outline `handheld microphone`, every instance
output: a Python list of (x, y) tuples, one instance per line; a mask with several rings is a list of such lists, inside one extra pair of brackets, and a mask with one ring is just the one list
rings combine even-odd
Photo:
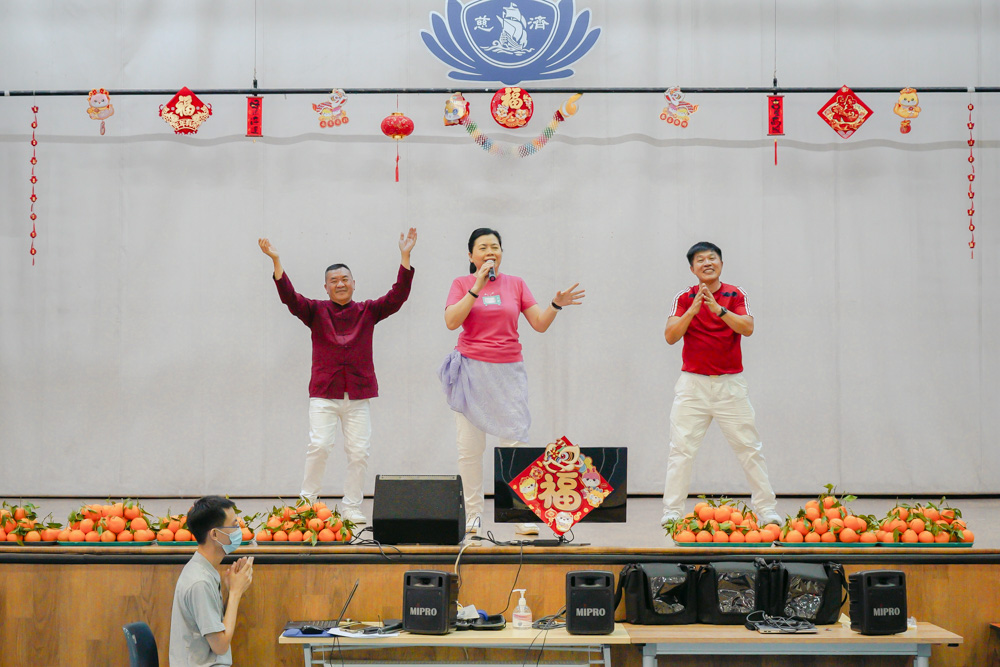
[(490, 266), (488, 273), (488, 278), (491, 282), (496, 280), (496, 274), (493, 266)]

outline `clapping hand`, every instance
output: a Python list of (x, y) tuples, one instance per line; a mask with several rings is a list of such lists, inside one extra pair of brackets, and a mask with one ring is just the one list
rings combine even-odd
[(575, 290), (579, 286), (578, 282), (564, 291), (557, 291), (556, 296), (551, 302), (560, 307), (572, 305), (580, 305), (581, 301), (585, 296), (585, 289)]
[(706, 284), (702, 283), (700, 286), (698, 295), (696, 299), (702, 299), (706, 305), (707, 305), (711, 312), (717, 315), (721, 312), (721, 308), (708, 288)]

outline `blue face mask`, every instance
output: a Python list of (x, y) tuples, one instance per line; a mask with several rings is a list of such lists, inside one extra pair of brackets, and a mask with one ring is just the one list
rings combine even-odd
[(217, 540), (216, 541), (224, 550), (226, 554), (232, 554), (242, 543), (242, 529), (240, 529), (228, 534), (230, 542), (227, 544), (222, 543)]

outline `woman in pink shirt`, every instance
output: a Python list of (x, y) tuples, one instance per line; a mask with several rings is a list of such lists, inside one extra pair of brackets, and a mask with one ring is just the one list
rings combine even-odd
[[(575, 284), (565, 291), (558, 291), (547, 308), (539, 307), (522, 278), (500, 273), (502, 246), (500, 233), (487, 227), (474, 230), (468, 242), (470, 266), (469, 275), (458, 277), (453, 281), (445, 309), (445, 322), (450, 331), (462, 327), (456, 348), (445, 360), (439, 372), (450, 406), (456, 413), (459, 472), (463, 480), (468, 532), (478, 532), (484, 505), (483, 478), (483, 457), (486, 433), (499, 437), (501, 446), (515, 446), (526, 442), (530, 425), (530, 415), (527, 402), (527, 384), (517, 326), (522, 313), (531, 327), (538, 332), (545, 332), (563, 306), (578, 305), (586, 293)], [(537, 533), (537, 528), (527, 524), (522, 527)]]

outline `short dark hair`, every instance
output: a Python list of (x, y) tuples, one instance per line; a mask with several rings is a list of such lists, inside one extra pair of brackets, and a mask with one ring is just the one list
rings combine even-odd
[[(502, 251), (502, 239), (499, 232), (490, 228), (477, 228), (470, 236), (468, 243), (468, 251), (471, 253), (477, 239), (483, 236), (492, 235), (496, 236)], [(475, 264), (470, 262), (470, 274), (475, 273), (476, 269)]]
[(215, 495), (209, 495), (197, 500), (189, 511), (187, 517), (187, 526), (199, 544), (204, 544), (211, 530), (224, 525), (226, 509), (235, 508), (235, 503), (227, 498)]
[(707, 251), (712, 251), (718, 256), (721, 261), (722, 257), (722, 252), (720, 248), (713, 243), (705, 241), (697, 243), (690, 248), (687, 253), (687, 258), (689, 262), (689, 266), (693, 264), (693, 258), (697, 253)]
[(342, 263), (336, 263), (327, 267), (327, 268), (324, 272), (324, 281), (326, 278), (326, 274), (332, 271), (340, 269), (346, 269), (351, 275), (353, 278), (353, 273), (347, 265)]

